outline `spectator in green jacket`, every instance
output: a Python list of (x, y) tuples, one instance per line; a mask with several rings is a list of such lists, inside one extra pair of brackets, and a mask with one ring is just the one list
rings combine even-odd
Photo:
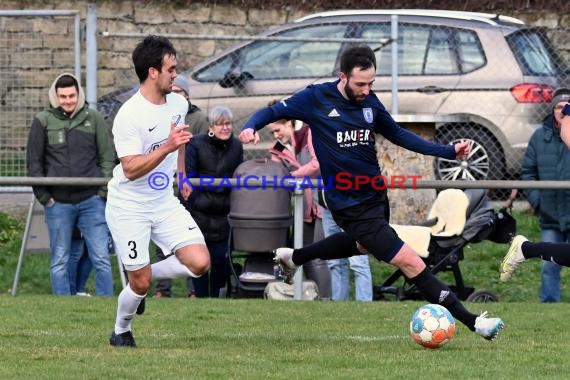
[[(75, 76), (64, 72), (56, 78), (49, 90), (50, 107), (36, 114), (31, 125), (27, 146), (27, 157), (28, 175), (32, 177), (111, 177), (116, 157), (109, 130), (101, 114), (86, 104), (83, 90)], [(95, 270), (95, 290), (97, 295), (106, 296), (113, 296), (113, 284), (108, 245), (109, 232), (105, 219), (106, 186), (33, 186), (34, 195), (41, 204), (45, 206), (45, 221), (48, 227), (51, 255), (50, 272), (53, 295), (70, 295), (70, 280), (68, 272), (68, 264), (70, 259), (73, 230), (77, 226), (85, 241), (90, 260)]]

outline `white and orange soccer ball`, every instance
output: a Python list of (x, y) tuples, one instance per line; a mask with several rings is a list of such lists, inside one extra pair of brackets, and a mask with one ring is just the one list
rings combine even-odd
[(440, 348), (452, 339), (455, 331), (455, 320), (449, 311), (443, 306), (435, 304), (428, 304), (421, 307), (414, 313), (410, 322), (410, 328), (412, 339), (419, 344), (425, 347), (435, 349)]

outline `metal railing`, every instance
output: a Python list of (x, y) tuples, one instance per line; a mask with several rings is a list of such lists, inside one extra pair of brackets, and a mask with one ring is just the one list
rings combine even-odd
[[(396, 190), (401, 188), (410, 189), (446, 189), (450, 188), (473, 189), (532, 189), (565, 190), (570, 189), (570, 181), (550, 181), (494, 180), (466, 181), (434, 180), (425, 180), (419, 179), (414, 181), (409, 179), (405, 181), (391, 183), (387, 177), (387, 188)], [(107, 184), (110, 178), (61, 177), (0, 177), (0, 186), (101, 186)], [(208, 179), (208, 184), (214, 187), (222, 185), (229, 185), (235, 186), (239, 183), (237, 178), (225, 179), (218, 178), (212, 180)], [(260, 179), (251, 179), (248, 179), (248, 185), (255, 186), (266, 186), (268, 182)], [(187, 179), (195, 186), (199, 186), (201, 183), (199, 178)], [(295, 185), (295, 180), (286, 179), (284, 185), (290, 187)], [(318, 188), (320, 182), (312, 179), (311, 183), (314, 188)], [(307, 185), (310, 181), (304, 181)]]

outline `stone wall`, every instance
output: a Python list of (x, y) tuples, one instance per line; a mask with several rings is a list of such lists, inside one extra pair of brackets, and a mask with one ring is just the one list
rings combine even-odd
[[(566, 1), (443, 1), (414, 1), (410, 0), (388, 1), (303, 1), (293, 2), (279, 0), (267, 1), (260, 5), (258, 1), (241, 0), (237, 1), (146, 1), (92, 1), (98, 8), (98, 28), (100, 32), (154, 33), (216, 35), (251, 35), (274, 26), (294, 20), (307, 14), (319, 11), (345, 8), (417, 8), (450, 9), (501, 13), (519, 18), (529, 24), (546, 27), (550, 37), (565, 58), (570, 62), (570, 40), (567, 36), (570, 31), (570, 13), (557, 11), (568, 5)], [(130, 54), (137, 39), (120, 37), (100, 37), (98, 39), (98, 94), (103, 95), (119, 87), (136, 82), (130, 58)], [(181, 39), (174, 41), (179, 52), (180, 67), (186, 69), (232, 44), (234, 42), (207, 40)], [(69, 9), (80, 10), (84, 21), (88, 1), (2, 1), (0, 9)], [(49, 46), (50, 35), (63, 32), (53, 20), (37, 21), (27, 27), (43, 34), (46, 42), (44, 46)], [(63, 30), (67, 34), (73, 31)]]

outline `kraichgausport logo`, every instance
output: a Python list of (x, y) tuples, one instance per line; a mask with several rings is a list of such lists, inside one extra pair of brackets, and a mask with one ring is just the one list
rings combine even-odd
[[(419, 175), (394, 175), (388, 176), (378, 175), (374, 176), (362, 175), (356, 175), (346, 172), (340, 172), (333, 176), (323, 177), (318, 175), (316, 178), (287, 176), (280, 177), (274, 176), (259, 176), (253, 175), (217, 178), (210, 176), (197, 176), (195, 172), (186, 174), (179, 172), (177, 177), (178, 187), (181, 191), (186, 184), (191, 190), (218, 190), (226, 188), (233, 190), (245, 189), (250, 190), (275, 190), (282, 188), (293, 191), (298, 188), (322, 189), (327, 190), (334, 188), (338, 190), (367, 190), (372, 189), (376, 190), (395, 189), (417, 189), (417, 180), (423, 177)], [(162, 172), (152, 172), (147, 179), (149, 187), (155, 190), (164, 190), (172, 186), (170, 182), (174, 177)], [(408, 182), (411, 181), (411, 187)]]

